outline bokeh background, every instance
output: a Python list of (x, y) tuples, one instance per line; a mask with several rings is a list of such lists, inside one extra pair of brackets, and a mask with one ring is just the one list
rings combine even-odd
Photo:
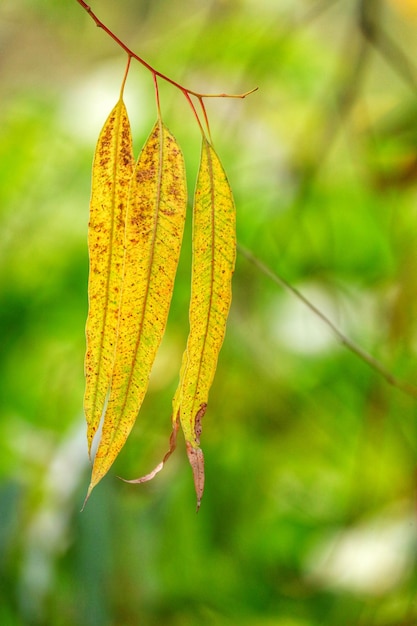
[[(201, 438), (206, 460), (206, 491), (197, 516), (192, 478), (182, 441), (162, 473), (152, 483), (137, 486), (124, 484), (115, 476), (134, 477), (150, 471), (168, 449), (171, 403), (188, 329), (190, 227), (188, 223), (168, 328), (152, 376), (149, 392), (131, 436), (109, 474), (95, 490), (84, 512), (80, 513), (90, 473), (82, 408), (88, 261), (86, 245), (92, 157), (98, 132), (118, 96), (126, 55), (97, 27), (75, 0), (1, 0), (0, 19), (0, 623), (15, 626), (411, 626), (417, 624), (417, 567), (416, 480), (417, 398), (392, 384), (346, 347), (310, 309), (272, 280), (258, 262), (239, 252), (234, 280), (234, 301)], [(237, 205), (239, 243), (274, 272), (289, 281), (354, 342), (378, 359), (393, 376), (414, 385), (417, 371), (416, 273), (417, 269), (417, 1), (407, 0), (91, 0), (92, 8), (111, 29), (155, 67), (194, 90), (206, 92), (243, 92), (257, 86), (259, 90), (245, 100), (207, 100), (214, 142), (229, 177)], [(191, 199), (199, 160), (199, 131), (184, 97), (171, 86), (160, 83), (163, 118), (184, 149)], [(125, 90), (138, 153), (156, 118), (151, 74), (134, 63)]]

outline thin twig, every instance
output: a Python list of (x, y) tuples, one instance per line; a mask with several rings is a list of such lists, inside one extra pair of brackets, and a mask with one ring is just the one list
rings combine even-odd
[(300, 301), (317, 317), (329, 328), (341, 343), (344, 346), (381, 375), (389, 384), (397, 388), (407, 395), (417, 398), (417, 387), (396, 377), (382, 364), (374, 357), (368, 353), (343, 334), (327, 316), (325, 315), (300, 292), (283, 278), (269, 267), (249, 250), (243, 246), (239, 244), (237, 249), (242, 255), (275, 283), (289, 292)]
[(152, 74), (173, 85), (185, 94), (191, 95), (197, 97), (198, 99), (207, 98), (228, 98), (243, 99), (256, 91), (259, 87), (256, 87), (242, 94), (229, 94), (225, 93), (211, 94), (204, 94), (197, 92), (185, 87), (157, 70), (135, 53), (118, 37), (100, 20), (87, 3), (82, 0), (76, 0), (85, 10), (90, 16), (98, 27), (102, 29), (109, 36), (131, 57), (138, 61), (142, 65), (149, 70)]

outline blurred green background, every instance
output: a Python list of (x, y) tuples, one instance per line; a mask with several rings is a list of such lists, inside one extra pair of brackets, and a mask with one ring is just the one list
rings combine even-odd
[[(86, 245), (92, 157), (98, 133), (118, 96), (126, 56), (92, 21), (75, 0), (2, 0), (0, 7), (0, 399), (0, 623), (10, 626), (233, 626), (401, 626), (417, 624), (416, 495), (417, 399), (399, 390), (343, 346), (321, 320), (240, 252), (234, 279), (234, 301), (201, 439), (206, 461), (206, 488), (200, 512), (195, 515), (195, 493), (183, 443), (154, 482), (138, 486), (123, 484), (115, 476), (136, 477), (150, 470), (168, 449), (171, 403), (188, 329), (190, 227), (188, 223), (169, 324), (141, 413), (123, 452), (80, 514), (90, 472), (82, 407), (88, 264)], [(417, 2), (413, 0), (119, 0), (90, 0), (101, 19), (148, 62), (192, 89), (207, 92), (240, 92), (259, 87), (247, 100), (207, 100), (214, 142), (229, 177), (237, 205), (239, 242), (304, 294), (350, 338), (381, 361), (397, 378), (415, 383), (417, 367), (416, 275), (417, 271)], [(160, 83), (163, 118), (184, 149), (191, 198), (199, 159), (199, 131), (184, 97), (169, 85)], [(135, 63), (127, 80), (126, 99), (138, 153), (156, 118), (151, 74)]]

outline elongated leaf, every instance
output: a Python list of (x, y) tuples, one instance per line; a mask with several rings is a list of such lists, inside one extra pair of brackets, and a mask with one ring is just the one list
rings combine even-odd
[(197, 499), (197, 507), (199, 507), (204, 487), (204, 458), (200, 448), (201, 422), (206, 410), (209, 392), (215, 373), (219, 352), (224, 338), (227, 318), (231, 302), (231, 281), (235, 263), (236, 248), (235, 225), (235, 210), (232, 193), (227, 178), (216, 153), (211, 145), (203, 138), (200, 167), (195, 192), (193, 219), (193, 240), (192, 285), (190, 308), (190, 328), (186, 351), (183, 356), (179, 385), (173, 399), (173, 423), (179, 418), (185, 437), (188, 457), (193, 470)]
[(109, 469), (125, 442), (135, 421), (148, 386), (150, 371), (165, 329), (179, 256), (184, 226), (187, 198), (184, 160), (177, 142), (160, 120), (158, 120), (140, 155), (132, 178), (126, 222), (124, 272), (117, 345), (109, 399), (103, 423), (102, 435), (95, 458), (89, 493)]
[(106, 396), (108, 392), (113, 364), (118, 322), (123, 265), (125, 216), (127, 204), (129, 184), (133, 172), (134, 160), (130, 125), (124, 103), (121, 98), (109, 115), (100, 134), (95, 153), (92, 176), (92, 189), (88, 238), (90, 264), (89, 283), (89, 309), (86, 327), (87, 347), (85, 361), (86, 386), (84, 403), (87, 426), (88, 449), (90, 454), (92, 441), (98, 427), (102, 414)]

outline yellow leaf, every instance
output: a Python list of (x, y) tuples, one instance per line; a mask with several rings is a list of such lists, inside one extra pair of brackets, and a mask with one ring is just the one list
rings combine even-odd
[(132, 177), (126, 221), (124, 270), (117, 345), (109, 399), (103, 423), (102, 434), (94, 462), (92, 477), (88, 494), (107, 472), (124, 444), (133, 426), (147, 390), (150, 372), (165, 329), (179, 256), (184, 226), (187, 198), (184, 160), (179, 145), (162, 122), (158, 119), (140, 155)]
[(100, 134), (95, 153), (93, 165), (88, 240), (90, 264), (89, 281), (89, 308), (86, 330), (87, 347), (85, 361), (86, 387), (84, 401), (87, 429), (88, 449), (90, 454), (92, 441), (99, 425), (109, 387), (113, 364), (118, 322), (124, 253), (124, 227), (129, 185), (134, 165), (131, 131), (125, 106), (121, 97), (108, 117)]
[(193, 217), (193, 240), (192, 285), (189, 317), (190, 321), (190, 328), (186, 351), (183, 356), (179, 384), (173, 400), (173, 426), (179, 418), (185, 437), (188, 457), (193, 470), (197, 499), (197, 507), (199, 507), (204, 487), (204, 458), (200, 448), (201, 422), (207, 406), (209, 392), (215, 373), (218, 357), (224, 338), (228, 314), (231, 302), (231, 282), (234, 269), (236, 252), (235, 219), (235, 208), (232, 193), (226, 175), (215, 151), (205, 138), (203, 138), (201, 160), (195, 193)]

